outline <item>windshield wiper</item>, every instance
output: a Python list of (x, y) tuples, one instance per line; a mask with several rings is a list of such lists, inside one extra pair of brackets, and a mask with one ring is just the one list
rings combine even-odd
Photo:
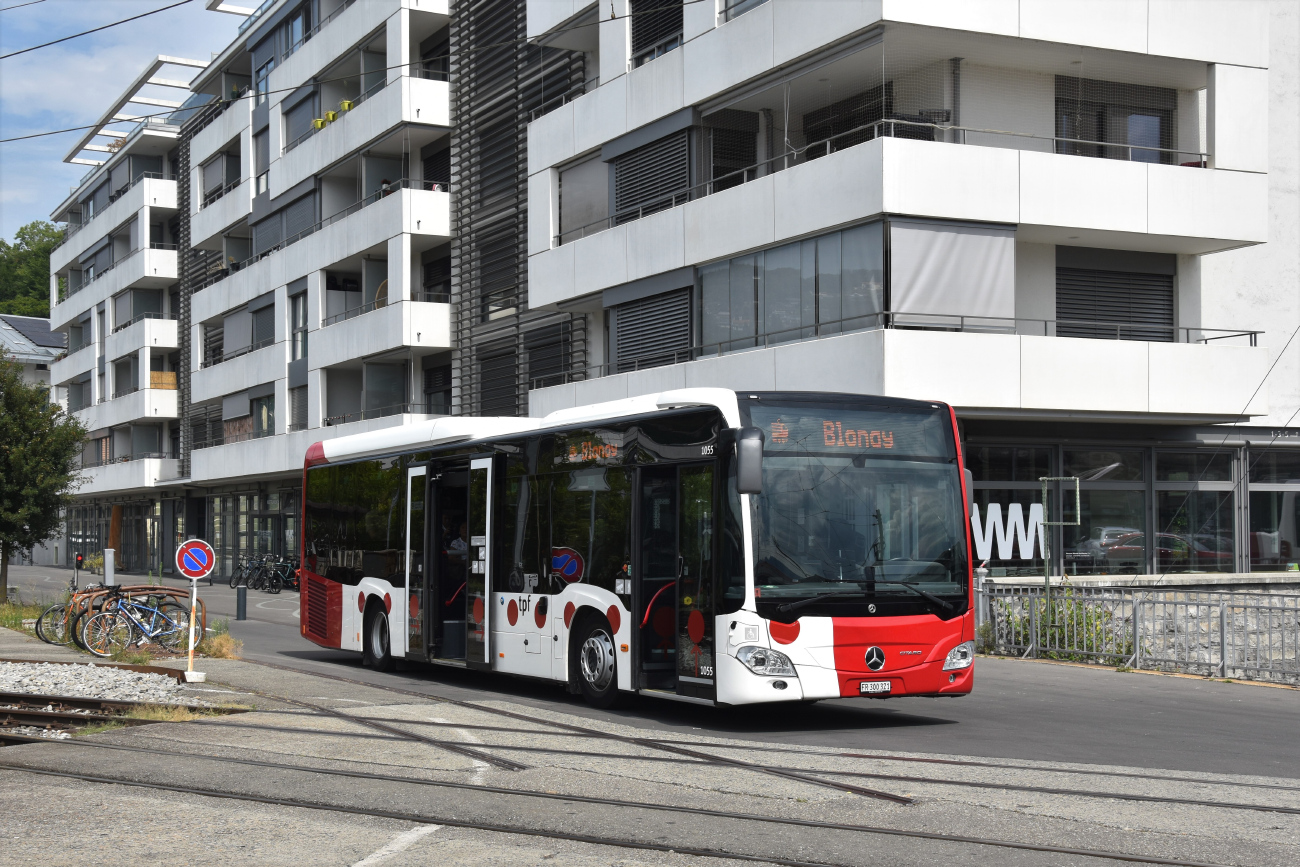
[(778, 605), (776, 610), (783, 613), (789, 612), (817, 602), (834, 598), (850, 597), (856, 599), (862, 597), (862, 593), (838, 591), (807, 598), (794, 602), (785, 603)]
[(876, 584), (883, 584), (889, 586), (898, 586), (907, 588), (910, 591), (950, 611), (955, 607), (945, 600), (926, 591), (909, 582), (893, 581), (877, 581)]

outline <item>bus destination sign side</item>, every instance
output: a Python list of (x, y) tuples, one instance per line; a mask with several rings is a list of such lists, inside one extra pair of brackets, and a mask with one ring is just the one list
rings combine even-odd
[(215, 566), (215, 553), (209, 544), (199, 539), (191, 539), (179, 546), (176, 552), (176, 564), (179, 572), (187, 578), (193, 581), (199, 580), (210, 574)]

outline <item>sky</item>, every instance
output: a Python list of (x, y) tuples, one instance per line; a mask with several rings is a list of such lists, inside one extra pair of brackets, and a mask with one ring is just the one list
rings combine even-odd
[[(0, 61), (0, 139), (93, 123), (159, 53), (206, 61), (232, 41), (242, 17), (205, 10), (205, 0), (191, 0), (189, 4), (96, 33)], [(16, 229), (34, 220), (46, 220), (91, 168), (63, 163), (63, 158), (83, 133), (79, 131), (8, 143), (0, 143), (0, 237), (12, 241)], [(7, 9), (29, 0), (0, 0), (0, 55), (166, 6), (178, 0), (45, 0), (26, 7)], [(188, 80), (199, 70), (173, 66), (164, 68), (158, 76)], [(162, 90), (149, 94), (175, 100), (185, 99), (181, 90)], [(129, 106), (126, 113), (143, 114), (164, 109)], [(257, 6), (256, 0), (236, 5)]]

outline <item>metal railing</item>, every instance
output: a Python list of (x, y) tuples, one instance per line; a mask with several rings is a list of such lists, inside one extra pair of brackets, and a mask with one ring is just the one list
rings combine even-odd
[(206, 369), (276, 344), (287, 341), (275, 341), (273, 337), (261, 340), (253, 342), (248, 345), (228, 352), (224, 351), (214, 353), (205, 357), (201, 363), (201, 369)]
[(172, 457), (164, 452), (142, 452), (99, 459), (89, 462), (84, 462), (80, 465), (84, 470), (113, 464), (124, 463), (147, 459), (167, 459)]
[(114, 391), (112, 395), (112, 399), (116, 399), (133, 394), (141, 390), (138, 385), (135, 385)]
[(308, 41), (318, 34), (321, 30), (354, 4), (357, 0), (345, 0), (334, 12), (320, 20), (317, 24), (304, 33), (300, 39), (288, 47), (280, 56), (280, 62), (284, 61), (298, 50)]
[(375, 408), (367, 409), (356, 412), (326, 417), (323, 421), (324, 426), (333, 426), (361, 420), (373, 419), (405, 414), (422, 414), (421, 404), (413, 403), (401, 403)]
[(237, 33), (241, 35), (271, 7), (278, 1), (276, 0), (264, 0), (245, 20), (240, 23), (237, 29)]
[(240, 178), (226, 184), (215, 191), (211, 193), (205, 194), (201, 202), (200, 209), (206, 208), (211, 204), (220, 199), (227, 193), (241, 185), (244, 179)]
[(408, 65), (408, 73), (410, 77), (438, 81), (449, 82), (450, 78), (449, 71), (440, 69), (431, 69), (424, 66), (422, 61), (417, 61)]
[(235, 444), (270, 437), (275, 435), (273, 430), (265, 430), (259, 431), (255, 430), (234, 434), (215, 436), (201, 441), (197, 441), (192, 444), (191, 449), (196, 450), (224, 445)]
[(115, 334), (128, 328), (136, 323), (147, 319), (168, 320), (177, 320), (176, 314), (169, 314), (158, 312), (144, 312), (135, 315), (124, 323), (118, 325), (114, 328), (112, 333)]
[[(1208, 153), (1168, 148), (1115, 144), (1086, 140), (892, 118), (873, 122), (800, 147), (790, 147), (786, 152), (715, 178), (655, 198), (632, 208), (628, 208), (582, 226), (562, 231), (553, 237), (553, 245), (559, 246), (601, 231), (729, 189), (877, 138), (903, 138), (918, 139), (927, 132), (933, 142), (937, 133), (951, 134), (961, 140), (947, 143), (964, 144), (967, 133), (1002, 136), (1053, 142), (1055, 151), (1060, 144), (1083, 145), (1108, 151), (1095, 156), (1101, 158), (1132, 160), (1135, 152), (1166, 155), (1183, 166), (1206, 167)], [(1186, 156), (1194, 157), (1193, 161), (1179, 161)]]
[(596, 77), (573, 87), (565, 93), (547, 100), (540, 106), (531, 111), (529, 121), (533, 121), (592, 91), (599, 86), (600, 78)]
[(404, 179), (388, 183), (386, 188), (372, 194), (294, 235), (240, 262), (232, 262), (229, 267), (215, 271), (205, 278), (197, 282), (194, 291), (199, 291), (226, 279), (231, 274), (250, 266), (267, 257), (375, 203), (401, 189), (414, 189), (438, 192), (449, 192), (449, 184), (440, 182)]
[(1066, 320), (1048, 320), (885, 311), (708, 343), (703, 343), (616, 360), (575, 370), (531, 379), (529, 387), (533, 389), (710, 358), (751, 350), (851, 333), (884, 329), (936, 331), (1031, 336), (1079, 336), (1075, 334), (1060, 335), (1062, 323), (1069, 329), (1092, 330), (1087, 338), (1204, 344), (1236, 338), (1256, 347), (1259, 331)]
[[(323, 320), (322, 328), (363, 315), (374, 310), (398, 303), (404, 300), (400, 298), (375, 299), (361, 305), (327, 317)], [(416, 292), (412, 294), (411, 301), (442, 303), (450, 303), (450, 295), (445, 293)]]
[(1005, 655), (1069, 660), (1217, 677), (1300, 682), (1300, 594), (1115, 587), (1075, 587), (1066, 585), (1053, 588), (1050, 594), (1042, 587), (985, 587), (977, 589), (977, 634), (982, 651)]

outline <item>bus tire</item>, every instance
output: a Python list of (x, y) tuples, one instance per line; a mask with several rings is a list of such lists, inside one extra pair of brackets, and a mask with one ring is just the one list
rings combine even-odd
[(597, 708), (608, 708), (614, 705), (618, 697), (617, 655), (613, 632), (606, 618), (598, 614), (592, 614), (583, 619), (581, 626), (577, 632), (575, 665), (573, 673), (579, 690), (587, 704)]
[(367, 609), (363, 639), (363, 662), (378, 671), (391, 671), (394, 667), (394, 661), (391, 651), (391, 639), (387, 615), (382, 605), (372, 605)]

